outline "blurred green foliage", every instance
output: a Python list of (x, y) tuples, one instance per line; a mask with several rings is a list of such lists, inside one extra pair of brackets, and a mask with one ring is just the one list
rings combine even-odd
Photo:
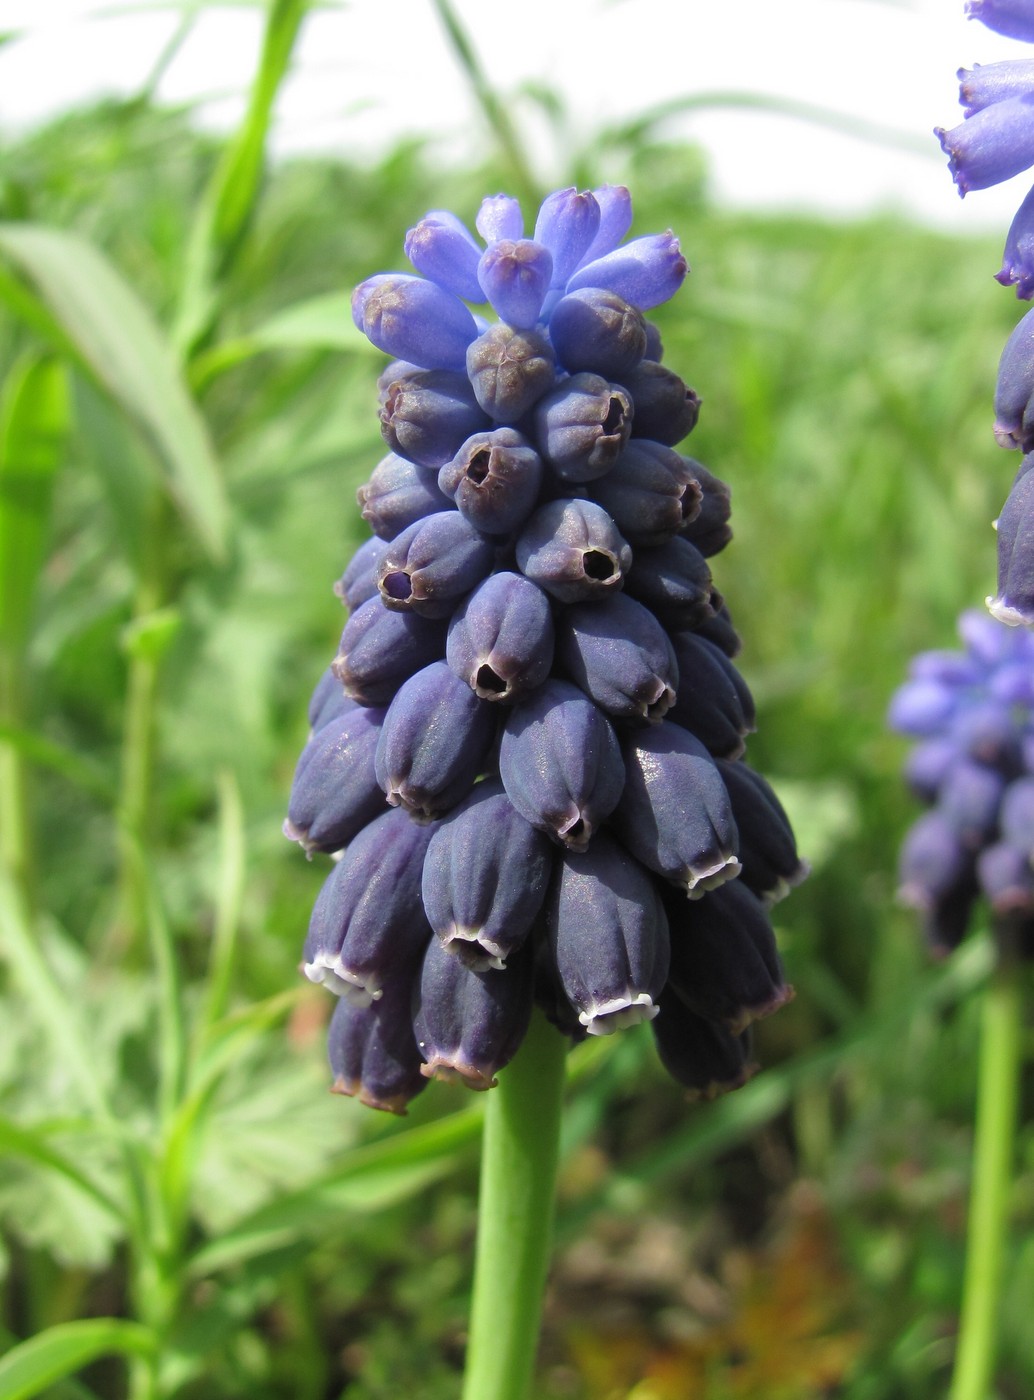
[[(242, 132), (223, 143), (141, 100), (75, 113), (0, 149), (0, 540), (18, 540), (17, 567), (0, 565), (0, 949), (4, 956), (0, 1084), (1, 1396), (359, 1399), (457, 1394), (469, 1284), (479, 1104), (437, 1085), (399, 1122), (327, 1097), (322, 1041), (327, 999), (293, 975), (310, 907), (324, 873), (278, 833), (309, 692), (333, 652), (343, 617), (329, 587), (364, 534), (353, 493), (381, 455), (373, 388), (381, 361), (351, 330), (346, 293), (364, 275), (399, 263), (403, 232), (430, 206), (472, 215), (482, 194), (514, 179), (506, 163), (443, 173), (417, 142), (370, 167), (328, 158), (291, 159), (263, 176), (256, 152), (303, 7), (274, 5), (262, 71)], [(541, 1355), (542, 1396), (555, 1400), (744, 1396), (922, 1400), (944, 1394), (958, 1303), (974, 1082), (975, 998), (990, 961), (980, 941), (933, 970), (893, 898), (896, 847), (911, 810), (897, 777), (902, 745), (883, 731), (885, 705), (914, 650), (951, 643), (954, 617), (992, 588), (993, 519), (1013, 471), (989, 436), (992, 369), (1017, 311), (989, 277), (997, 250), (880, 218), (850, 225), (725, 213), (708, 205), (699, 154), (642, 129), (572, 164), (580, 185), (621, 179), (634, 190), (637, 233), (674, 225), (694, 271), (681, 296), (657, 313), (668, 360), (705, 402), (689, 450), (733, 486), (736, 538), (715, 571), (745, 641), (741, 664), (759, 705), (750, 756), (787, 799), (815, 874), (777, 913), (796, 1004), (760, 1030), (761, 1077), (730, 1099), (688, 1110), (637, 1033), (573, 1054), (555, 1276)], [(1034, 1135), (1023, 1129), (999, 1395), (1031, 1394), (1034, 1359), (1026, 1302), (1034, 1285)]]

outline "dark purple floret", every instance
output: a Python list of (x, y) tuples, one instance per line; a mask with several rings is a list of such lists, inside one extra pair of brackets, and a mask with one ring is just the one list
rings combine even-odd
[(468, 798), (439, 824), (425, 857), (422, 889), (425, 912), (440, 941), (449, 952), (476, 970), (502, 969), (525, 940), (546, 895), (555, 850), (548, 838), (517, 813), (498, 779), (478, 783)]
[(494, 422), (512, 424), (523, 418), (553, 385), (555, 376), (555, 356), (549, 340), (536, 329), (519, 330), (502, 322), (491, 326), (472, 343), (467, 352), (467, 374), (479, 406)]
[(314, 908), (303, 955), (304, 976), (361, 1005), (380, 998), (383, 987), (401, 974), (413, 971), (432, 932), (424, 916), (420, 894), (423, 859), (434, 828), (410, 822), (402, 810), (388, 810), (369, 824), (353, 840), (323, 886)]
[(693, 544), (706, 559), (718, 553), (729, 543), (732, 537), (732, 530), (729, 522), (731, 514), (731, 492), (727, 484), (716, 477), (694, 459), (683, 458), (686, 467), (692, 474), (702, 494), (702, 498), (699, 510), (686, 524), (681, 532), (682, 536)]
[(415, 615), (386, 609), (378, 597), (373, 597), (356, 609), (346, 624), (332, 669), (345, 694), (356, 703), (367, 706), (387, 706), (403, 682), (445, 653), (445, 623)]
[(756, 728), (754, 702), (749, 690), (733, 664), (719, 647), (696, 633), (680, 631), (670, 634), (675, 658), (683, 680), (668, 717), (693, 733), (715, 757), (737, 759), (744, 751), (744, 739)]
[(449, 627), (446, 659), (456, 674), (466, 681), (480, 698), (491, 701), (513, 702), (545, 682), (552, 668), (554, 653), (554, 624), (548, 599), (538, 586), (522, 575), (503, 571), (487, 578), (455, 613)]
[(355, 611), (365, 602), (378, 596), (377, 572), (388, 543), (376, 537), (366, 541), (358, 548), (340, 580), (334, 586), (334, 592), (349, 611)]
[(700, 512), (703, 494), (692, 463), (671, 449), (651, 440), (632, 439), (627, 445), (611, 471), (591, 486), (591, 495), (610, 514), (621, 533), (634, 548), (660, 546), (684, 529)]
[(387, 609), (417, 613), (423, 618), (442, 619), (449, 617), (459, 601), (490, 573), (495, 559), (495, 548), (491, 541), (456, 510), (449, 509), (425, 517), (406, 529), (387, 545), (378, 570), (378, 586), (381, 600)]
[(311, 730), (314, 732), (356, 703), (345, 696), (339, 680), (330, 667), (321, 676), (311, 696), (308, 711), (308, 718)]
[(590, 482), (606, 474), (616, 463), (628, 440), (634, 405), (625, 390), (595, 373), (578, 373), (571, 375), (537, 403), (534, 414), (536, 440), (545, 459), (562, 480), (575, 483)]
[(656, 722), (663, 718), (674, 701), (680, 674), (670, 640), (661, 625), (646, 608), (619, 593), (603, 602), (574, 605), (563, 610), (558, 621), (557, 646), (559, 659), (567, 675), (606, 712), (615, 718), (637, 722)]
[(531, 956), (515, 955), (505, 972), (475, 970), (447, 952), (438, 939), (432, 939), (426, 950), (416, 992), (413, 1029), (419, 1051), (425, 1062), (421, 1072), (428, 1077), (460, 1082), (470, 1089), (486, 1090), (496, 1085), (495, 1075), (515, 1055), (528, 1028), (532, 1007)]
[(447, 814), (469, 791), (484, 767), (496, 734), (496, 712), (482, 703), (443, 661), (428, 666), (405, 682), (392, 701), (384, 720), (375, 758), (377, 778), (391, 805), (399, 805), (420, 822)]
[(719, 1022), (704, 1019), (689, 1008), (669, 986), (661, 995), (659, 1013), (651, 1025), (658, 1053), (667, 1072), (687, 1090), (689, 1100), (711, 1100), (721, 1094), (742, 1087), (756, 1072), (757, 1066), (751, 1062), (750, 1029), (736, 1035)]
[(719, 760), (717, 766), (727, 790), (739, 837), (738, 856), (742, 867), (739, 881), (767, 904), (777, 903), (808, 876), (808, 863), (800, 858), (791, 824), (774, 791), (764, 778), (744, 762)]
[(564, 853), (557, 866), (546, 914), (546, 930), (557, 977), (582, 1026), (590, 1035), (605, 1035), (656, 1016), (657, 1002), (668, 974), (668, 923), (652, 876), (614, 840), (600, 832), (585, 853)]
[(417, 1048), (410, 1015), (411, 989), (407, 978), (398, 978), (387, 987), (382, 997), (366, 1006), (358, 1006), (344, 999), (339, 1001), (332, 1016), (328, 1033), (328, 1055), (335, 1093), (357, 1098), (365, 1106), (400, 1115), (406, 1114), (408, 1103), (426, 1087), (427, 1079), (421, 1074), (422, 1060)]
[(608, 513), (593, 502), (561, 498), (541, 507), (532, 517), (516, 540), (516, 558), (522, 573), (562, 603), (601, 600), (620, 589), (632, 563), (632, 549), (621, 536)]
[(643, 359), (646, 348), (646, 325), (641, 312), (615, 293), (596, 288), (585, 288), (560, 298), (550, 315), (549, 332), (559, 360), (568, 372), (588, 371), (625, 384), (627, 375), (632, 374)]
[(622, 800), (611, 821), (625, 845), (644, 865), (696, 897), (738, 875), (741, 867), (737, 858), (738, 836), (729, 796), (718, 768), (699, 740), (678, 725), (666, 720), (648, 729), (628, 734), (623, 746), (626, 780)]
[(502, 427), (470, 437), (452, 460), (440, 469), (438, 483), (445, 496), (454, 501), (459, 511), (477, 530), (490, 535), (506, 535), (518, 529), (528, 517), (537, 503), (543, 467), (540, 456), (521, 434), (511, 427)]
[(689, 540), (677, 536), (656, 548), (638, 548), (625, 580), (625, 588), (628, 593), (653, 611), (663, 624), (671, 629), (692, 630), (714, 614), (712, 574), (706, 559)]
[(376, 467), (368, 480), (356, 493), (363, 518), (378, 537), (388, 542), (410, 525), (430, 514), (449, 508), (450, 501), (439, 488), (432, 473), (391, 452)]
[(938, 808), (965, 845), (971, 849), (978, 850), (995, 836), (999, 811), (1006, 786), (1005, 778), (994, 769), (968, 759), (962, 759), (953, 766), (943, 781), (938, 796)]
[(617, 807), (625, 781), (625, 772), (615, 732), (600, 710), (576, 687), (561, 680), (549, 680), (507, 716), (500, 743), (499, 770), (509, 798), (519, 813), (534, 827), (545, 831), (571, 850), (584, 851), (597, 828)]
[(751, 1022), (775, 1013), (793, 997), (793, 990), (785, 981), (772, 925), (763, 903), (739, 880), (734, 880), (692, 902), (679, 900), (673, 891), (665, 900), (669, 923), (671, 950), (670, 985), (697, 1015), (722, 1024), (735, 1035), (743, 1031)]
[(491, 426), (489, 417), (479, 405), (466, 374), (442, 370), (409, 372), (387, 384), (380, 413), (381, 432), (386, 444), (396, 453), (422, 467), (437, 470), (452, 458), (461, 445), (470, 435)]
[(1026, 472), (1014, 485), (997, 521), (998, 543), (998, 565), (997, 596), (987, 600), (991, 613), (1000, 622), (1013, 626), (1020, 624), (1034, 625), (1034, 472)]
[(341, 849), (384, 810), (384, 796), (374, 772), (374, 757), (384, 711), (354, 707), (329, 722), (313, 735), (301, 756), (295, 774), (284, 831), (289, 838), (299, 842), (310, 856), (314, 851), (333, 852)]
[(652, 357), (644, 360), (631, 371), (615, 376), (630, 393), (635, 407), (631, 436), (646, 438), (671, 446), (678, 444), (692, 431), (699, 418), (700, 398), (678, 375)]

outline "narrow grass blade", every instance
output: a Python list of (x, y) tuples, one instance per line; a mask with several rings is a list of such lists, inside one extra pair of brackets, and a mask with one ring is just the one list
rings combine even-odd
[(23, 1127), (6, 1118), (0, 1118), (0, 1156), (21, 1158), (49, 1171), (57, 1173), (88, 1196), (107, 1213), (120, 1220), (124, 1219), (124, 1214), (119, 1205), (63, 1155), (30, 1128)]
[(41, 225), (0, 223), (0, 251), (35, 284), (51, 316), (59, 323), (65, 344), (73, 345), (77, 361), (116, 402), (143, 433), (157, 455), (162, 482), (211, 555), (218, 560), (225, 552), (229, 517), (217, 460), (204, 422), (181, 379), (166, 340), (148, 308), (100, 251), (73, 233)]
[(112, 1318), (100, 1318), (57, 1325), (14, 1347), (0, 1359), (0, 1400), (29, 1400), (101, 1356), (116, 1354), (128, 1356), (149, 1356), (155, 1351), (156, 1341), (150, 1330), (136, 1323)]
[(209, 334), (217, 311), (219, 284), (247, 231), (258, 200), (264, 165), (265, 145), (276, 95), (289, 67), (292, 52), (309, 0), (271, 0), (259, 67), (253, 83), (245, 119), (224, 151), (203, 199), (187, 252), (183, 295), (174, 338), (186, 362)]

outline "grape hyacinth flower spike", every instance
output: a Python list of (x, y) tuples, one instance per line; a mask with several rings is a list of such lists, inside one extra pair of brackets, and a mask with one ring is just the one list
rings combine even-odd
[[(1034, 166), (1034, 55), (958, 70), (964, 120), (951, 130), (935, 129), (960, 194), (991, 187)], [(996, 523), (998, 534), (997, 592), (986, 600), (992, 614), (1007, 625), (1034, 625), (1034, 501), (1027, 469), (1033, 459), (1026, 455)], [(1028, 312), (1009, 339), (1001, 357), (996, 385), (994, 434), (1000, 446), (1030, 454), (1034, 446), (1034, 315)], [(1021, 202), (1007, 235), (1001, 267), (995, 276), (1003, 286), (1014, 286), (1021, 301), (1034, 298), (1034, 187)], [(1034, 45), (1034, 5), (1027, 0), (968, 0), (967, 14), (1001, 35)]]
[(994, 965), (984, 991), (977, 1112), (966, 1266), (958, 1341), (950, 1400), (982, 1400), (993, 1392), (998, 1318), (1002, 1303), (1002, 1258), (1009, 1225), (1008, 1207), (1017, 1117), (1024, 1005), (1022, 966), (1034, 957), (1034, 634), (971, 610), (958, 619), (963, 651), (932, 651), (917, 656), (890, 706), (889, 725), (916, 741), (905, 765), (906, 782), (926, 809), (906, 834), (900, 858), (899, 897), (918, 912), (928, 946), (939, 956), (953, 952), (969, 932), (981, 907), (986, 911), (993, 938)]
[[(689, 268), (673, 233), (631, 237), (632, 199), (621, 185), (551, 193), (531, 221), (507, 194), (485, 198), (470, 229), (449, 211), (430, 211), (404, 239), (414, 272), (374, 274), (353, 293), (354, 323), (393, 360), (381, 378), (380, 423), (388, 451), (358, 495), (375, 538), (362, 546), (335, 589), (350, 612), (338, 651), (309, 708), (316, 732), (299, 760), (286, 831), (310, 853), (340, 854), (313, 911), (303, 970), (343, 999), (329, 1034), (335, 1089), (396, 1114), (435, 1077), (465, 1085), (509, 1106), (488, 1112), (484, 1181), (494, 1180), (493, 1141), (509, 1163), (539, 1143), (527, 1170), (547, 1179), (567, 1044), (646, 1022), (653, 1026), (661, 1062), (692, 1099), (739, 1087), (752, 1073), (748, 1024), (788, 1001), (768, 908), (807, 873), (778, 799), (742, 755), (755, 720), (752, 698), (731, 660), (740, 643), (712, 578), (712, 560), (729, 540), (730, 489), (678, 446), (696, 424), (700, 399), (666, 363), (648, 313), (677, 292)], [(720, 892), (743, 878), (733, 899)]]

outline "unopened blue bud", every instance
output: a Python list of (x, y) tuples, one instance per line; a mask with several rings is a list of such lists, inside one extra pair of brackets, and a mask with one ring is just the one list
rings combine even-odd
[(722, 1094), (742, 1087), (756, 1072), (757, 1066), (751, 1062), (750, 1029), (737, 1035), (719, 1022), (704, 1019), (689, 1008), (670, 986), (661, 994), (659, 1014), (650, 1025), (659, 1056), (667, 1072), (688, 1091), (689, 1100), (712, 1100)]
[(990, 845), (979, 854), (977, 861), (977, 878), (981, 890), (987, 897), (995, 915), (1034, 914), (1034, 871), (1031, 864), (1030, 851), (1004, 841)]
[(756, 713), (750, 691), (732, 663), (716, 645), (695, 633), (681, 631), (670, 634), (679, 674), (683, 679), (668, 717), (693, 733), (714, 756), (730, 759), (738, 758), (743, 753), (745, 737), (755, 729)]
[(1034, 164), (1034, 125), (1031, 118), (1034, 111), (1034, 93), (1000, 101), (977, 112), (949, 131), (937, 127), (935, 132), (945, 153), (949, 156), (949, 169), (962, 196), (973, 190), (985, 189), (1010, 178)]
[(509, 1063), (526, 1035), (532, 1009), (531, 959), (517, 954), (504, 972), (473, 970), (451, 954), (434, 938), (426, 950), (419, 981), (413, 1024), (417, 1045), (425, 1061), (422, 1072), (425, 1076), (461, 1083), (473, 1090), (486, 1090), (496, 1086), (495, 1073)]
[(438, 478), (439, 489), (456, 504), (461, 515), (484, 534), (507, 535), (522, 526), (537, 502), (542, 473), (542, 459), (524, 437), (513, 428), (503, 427), (469, 437), (452, 460), (441, 468)]
[(925, 737), (938, 733), (956, 712), (960, 700), (954, 688), (940, 681), (929, 679), (916, 679), (901, 686), (892, 698), (888, 713), (888, 725), (899, 733), (919, 737)]
[(619, 593), (602, 602), (573, 605), (563, 610), (557, 621), (557, 653), (567, 675), (608, 714), (623, 720), (656, 722), (662, 719), (674, 702), (680, 675), (675, 655), (665, 630), (646, 608)]
[(422, 1060), (417, 1048), (410, 1015), (411, 987), (408, 978), (399, 978), (387, 986), (382, 997), (366, 1006), (358, 1006), (342, 998), (336, 1006), (328, 1032), (328, 1056), (334, 1080), (333, 1092), (357, 1099), (366, 1106), (399, 1115), (406, 1114), (408, 1103), (427, 1086), (427, 1079), (421, 1074)]
[(972, 876), (973, 859), (959, 835), (940, 811), (934, 809), (924, 814), (912, 825), (903, 843), (899, 865), (899, 897), (904, 904), (927, 911), (944, 897), (949, 897)]
[(467, 800), (441, 822), (429, 846), (424, 862), (422, 890), (425, 913), (442, 944), (468, 966), (480, 970), (504, 968), (512, 954), (524, 943), (546, 895), (553, 864), (553, 847), (546, 835), (534, 828), (515, 810), (498, 779), (477, 783)]
[(599, 225), (593, 241), (583, 255), (582, 266), (597, 259), (616, 248), (631, 228), (633, 213), (630, 193), (626, 187), (606, 184), (591, 191), (600, 211)]
[(615, 840), (600, 832), (584, 854), (566, 853), (560, 858), (547, 908), (546, 931), (553, 960), (562, 988), (588, 1035), (605, 1035), (656, 1016), (658, 999), (668, 974), (668, 925), (655, 881)]
[(376, 774), (390, 804), (403, 806), (417, 820), (426, 821), (446, 814), (469, 792), (483, 768), (495, 737), (496, 719), (494, 708), (483, 704), (443, 661), (425, 668), (405, 682), (388, 707), (375, 757)]
[(744, 762), (719, 760), (717, 766), (727, 790), (738, 833), (738, 856), (742, 867), (739, 880), (766, 904), (777, 903), (810, 874), (808, 863), (799, 857), (791, 824), (773, 789), (762, 776)]
[(700, 1016), (723, 1023), (733, 1034), (739, 1034), (752, 1022), (772, 1014), (792, 999), (793, 990), (785, 981), (772, 925), (763, 903), (739, 878), (693, 902), (664, 899), (669, 919), (671, 951), (670, 984), (687, 1005)]
[(1010, 226), (1003, 253), (1002, 267), (995, 277), (1004, 286), (1015, 285), (1018, 299), (1030, 300), (1034, 293), (1034, 189), (1032, 189), (1022, 202)]
[(998, 102), (1034, 91), (1034, 59), (1019, 59), (979, 65), (970, 70), (961, 69), (957, 72), (960, 83), (959, 99), (967, 117)]
[(343, 575), (334, 586), (334, 592), (350, 612), (355, 610), (370, 599), (378, 597), (377, 573), (387, 545), (385, 541), (375, 537), (366, 541), (357, 549)]
[(338, 654), (333, 664), (333, 671), (347, 696), (363, 706), (387, 706), (404, 681), (443, 655), (446, 635), (445, 624), (415, 615), (386, 609), (377, 596), (356, 608), (343, 631)]
[(647, 358), (629, 372), (617, 377), (632, 396), (635, 409), (631, 436), (645, 438), (674, 447), (693, 430), (699, 418), (700, 398), (679, 376), (652, 358)]
[(639, 861), (695, 897), (739, 875), (741, 866), (736, 856), (738, 835), (727, 790), (716, 765), (699, 740), (679, 726), (665, 719), (658, 725), (629, 734), (622, 745), (626, 779), (621, 801), (612, 822), (624, 844)]
[(423, 467), (437, 470), (452, 457), (468, 436), (490, 426), (489, 419), (478, 404), (467, 376), (451, 371), (420, 371), (401, 377), (387, 386), (380, 414), (381, 431), (386, 443), (393, 451)]
[(488, 244), (498, 240), (519, 240), (523, 238), (524, 228), (523, 217), (518, 199), (499, 193), (498, 195), (484, 197), (475, 221), (476, 230)]
[(314, 851), (333, 852), (341, 849), (384, 810), (384, 795), (375, 777), (374, 756), (384, 714), (382, 710), (353, 707), (315, 733), (300, 757), (293, 782), (284, 834), (300, 843), (310, 856)]
[(478, 272), (479, 281), (485, 295), (502, 320), (519, 329), (531, 329), (539, 319), (552, 274), (552, 258), (548, 249), (535, 242), (525, 239), (514, 240), (504, 239), (490, 244), (481, 257)]
[(569, 603), (603, 598), (619, 590), (632, 563), (632, 549), (621, 536), (608, 513), (593, 502), (560, 498), (537, 510), (516, 540), (516, 558), (522, 572), (559, 601)]
[(612, 384), (599, 375), (582, 372), (572, 375), (539, 401), (535, 409), (536, 438), (543, 455), (562, 480), (580, 483), (592, 481), (606, 474), (616, 463), (629, 438), (633, 408), (631, 399), (621, 386)]
[(460, 299), (434, 282), (404, 274), (381, 274), (362, 283), (353, 293), (352, 310), (356, 326), (382, 351), (428, 369), (464, 370), (467, 347), (478, 333), (473, 316)]
[(378, 588), (385, 607), (399, 611), (411, 611), (427, 618), (445, 618), (451, 614), (459, 600), (490, 572), (495, 558), (494, 546), (457, 511), (451, 509), (435, 513), (414, 523), (388, 544), (378, 571)]
[(959, 749), (952, 739), (944, 737), (933, 737), (915, 745), (906, 759), (904, 767), (904, 777), (911, 791), (921, 800), (928, 803), (934, 803), (940, 787), (951, 767), (959, 758)]
[(549, 334), (560, 361), (569, 372), (589, 371), (608, 379), (625, 381), (625, 377), (643, 360), (646, 348), (646, 326), (640, 311), (615, 293), (599, 288), (586, 288), (562, 297), (551, 311), (549, 322)]
[(357, 499), (363, 518), (378, 537), (389, 541), (414, 522), (428, 515), (449, 507), (449, 500), (439, 488), (432, 473), (391, 452), (377, 466), (366, 483), (357, 490)]
[(529, 693), (548, 679), (554, 656), (554, 630), (551, 610), (545, 594), (531, 580), (512, 572), (499, 572), (486, 579), (470, 596), (450, 621), (446, 656), (449, 665), (482, 700), (512, 702)]
[(961, 760), (951, 768), (942, 785), (938, 797), (938, 809), (968, 847), (975, 850), (991, 839), (997, 828), (999, 811), (1006, 785), (1005, 779), (993, 769), (969, 760)]
[(611, 471), (592, 486), (593, 497), (612, 517), (621, 533), (634, 548), (659, 546), (684, 529), (699, 513), (703, 496), (691, 461), (657, 442), (633, 439), (626, 446)]
[(1034, 852), (1034, 777), (1022, 777), (1011, 783), (1004, 794), (1000, 811), (1000, 825), (1002, 838), (1029, 852)]
[(551, 255), (553, 268), (550, 286), (562, 288), (584, 257), (599, 231), (601, 216), (600, 207), (591, 191), (579, 193), (574, 186), (566, 189), (555, 191), (546, 197), (539, 209), (533, 235), (534, 240), (548, 249)]
[(997, 620), (1010, 626), (1022, 624), (1034, 625), (1034, 472), (1027, 471), (1014, 484), (997, 521), (998, 575), (998, 590), (996, 596), (987, 600), (990, 611)]
[(688, 271), (688, 265), (680, 250), (678, 240), (669, 229), (666, 233), (638, 238), (579, 268), (569, 280), (567, 286), (568, 293), (586, 287), (602, 288), (615, 292), (644, 312), (668, 300), (678, 291)]
[(732, 530), (729, 523), (731, 512), (731, 491), (727, 484), (716, 477), (694, 459), (683, 457), (683, 461), (695, 479), (702, 495), (700, 507), (695, 516), (686, 523), (681, 533), (706, 559), (720, 552), (732, 539)]
[(479, 303), (484, 299), (476, 273), (482, 250), (462, 221), (449, 211), (437, 210), (428, 213), (407, 233), (404, 246), (406, 255), (417, 271), (463, 300)]
[(991, 30), (1008, 37), (1034, 43), (1034, 3), (1030, 0), (967, 0), (966, 9), (967, 17), (978, 20)]
[(555, 358), (552, 346), (544, 335), (533, 329), (519, 330), (502, 322), (491, 326), (470, 345), (467, 354), (467, 374), (478, 404), (496, 423), (514, 423), (521, 419), (553, 385), (555, 376)]
[(423, 858), (434, 828), (413, 824), (402, 810), (388, 810), (364, 828), (349, 845), (322, 888), (314, 909), (303, 956), (304, 976), (361, 1005), (379, 997), (385, 984), (415, 968), (432, 933), (424, 915), (420, 893)]
[(1000, 360), (995, 395), (995, 418), (994, 433), (999, 445), (1008, 448), (1021, 448), (1026, 454), (1034, 448), (1034, 422), (1032, 416), (1031, 402), (1034, 395), (1034, 309), (1027, 312), (1009, 337)]
[(498, 768), (509, 798), (518, 812), (534, 827), (544, 830), (570, 849), (585, 850), (594, 831), (613, 812), (621, 797), (626, 774), (614, 730), (600, 710), (576, 687), (564, 681), (550, 680), (533, 692), (531, 697), (508, 714), (501, 738)]
[(650, 609), (667, 626), (684, 630), (692, 630), (714, 614), (712, 575), (706, 560), (700, 551), (685, 538), (676, 537), (658, 547), (637, 549), (633, 563), (625, 578), (625, 590)]

